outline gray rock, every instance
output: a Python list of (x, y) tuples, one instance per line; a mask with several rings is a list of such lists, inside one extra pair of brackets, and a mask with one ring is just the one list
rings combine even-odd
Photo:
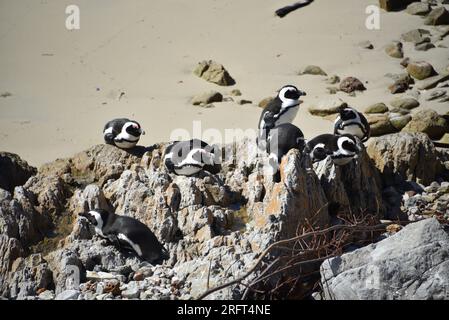
[(403, 58), (404, 56), (402, 43), (397, 41), (387, 45), (385, 48), (385, 52), (391, 57), (398, 58)]
[(365, 113), (372, 114), (380, 113), (384, 113), (388, 111), (388, 107), (383, 103), (377, 103), (370, 106), (365, 109)]
[(367, 116), (367, 120), (370, 126), (371, 134), (371, 136), (379, 136), (391, 133), (396, 132), (396, 129), (391, 125), (389, 117), (387, 114), (370, 114), (368, 115)]
[(366, 89), (362, 82), (358, 79), (354, 77), (347, 77), (340, 82), (340, 87), (339, 85), (340, 90), (347, 93), (351, 93), (355, 91), (362, 91), (366, 90)]
[(39, 299), (42, 300), (54, 300), (55, 298), (55, 293), (54, 295), (53, 291), (49, 290), (46, 290), (44, 291), (38, 295)]
[(443, 116), (439, 115), (436, 111), (429, 109), (425, 109), (417, 112), (412, 115), (412, 119), (402, 131), (407, 132), (422, 132), (427, 134), (430, 138), (434, 139), (438, 139), (442, 137), (445, 133), (449, 132), (449, 126), (447, 120)]
[(415, 29), (410, 31), (409, 31), (401, 35), (402, 40), (406, 42), (410, 42), (417, 43), (419, 42), (428, 35), (430, 35), (430, 33), (428, 30), (422, 29)]
[(411, 121), (412, 117), (411, 115), (407, 114), (406, 115), (392, 116), (390, 113), (390, 117), (389, 119), (391, 124), (395, 129), (399, 131), (403, 128)]
[(390, 102), (390, 105), (395, 108), (401, 108), (409, 110), (413, 109), (419, 106), (420, 104), (416, 99), (412, 98), (404, 97), (406, 98), (399, 98), (395, 99)]
[(37, 173), (37, 169), (31, 166), (29, 166), (27, 162), (21, 159), (18, 155), (6, 152), (0, 152), (0, 188), (8, 191), (13, 192), (15, 187), (23, 185), (29, 178)]
[(57, 295), (55, 299), (56, 300), (77, 300), (80, 294), (81, 293), (77, 290), (65, 290)]
[(331, 84), (338, 84), (340, 81), (340, 77), (337, 75), (333, 75), (325, 79), (326, 83)]
[(338, 98), (334, 98), (336, 99), (328, 99), (319, 101), (316, 105), (313, 105), (308, 108), (309, 113), (316, 116), (325, 116), (338, 113), (341, 108), (347, 106), (345, 102)]
[(416, 79), (421, 80), (428, 78), (436, 74), (435, 70), (431, 64), (423, 61), (419, 61), (417, 62), (410, 62), (407, 67), (407, 71), (410, 75), (411, 76)]
[(406, 12), (412, 15), (419, 15), (423, 16), (429, 13), (431, 9), (429, 4), (428, 3), (424, 3), (416, 2), (418, 3), (413, 3), (407, 6)]
[(428, 90), (434, 88), (440, 84), (448, 80), (449, 80), (449, 74), (441, 74), (427, 79), (418, 85), (418, 89), (421, 90)]
[(299, 72), (299, 75), (318, 75), (327, 76), (327, 73), (322, 70), (319, 66), (313, 65), (308, 65), (310, 66), (306, 66), (303, 71)]
[(231, 77), (229, 73), (224, 67), (224, 66), (214, 61), (211, 60), (207, 61), (203, 61), (198, 64), (194, 71), (194, 74), (203, 79), (210, 82), (223, 86), (229, 86), (235, 84), (235, 80)]
[(435, 100), (444, 96), (446, 96), (446, 90), (435, 90), (433, 91), (432, 91), (427, 95), (426, 100), (427, 101)]
[(425, 43), (420, 43), (415, 45), (415, 50), (420, 51), (427, 51), (436, 47), (435, 46), (433, 43), (427, 42), (423, 42)]
[(449, 288), (449, 236), (442, 228), (436, 219), (428, 219), (408, 225), (389, 238), (343, 255), (324, 261), (321, 268), (322, 283), (326, 299), (371, 300), (412, 300), (416, 299), (435, 300), (446, 299)]
[(211, 92), (204, 93), (196, 96), (192, 98), (191, 103), (194, 105), (206, 105), (215, 102), (220, 102), (224, 99), (223, 98), (222, 94), (216, 91), (209, 91)]
[(434, 8), (428, 15), (425, 20), (423, 24), (430, 25), (448, 25), (449, 23), (449, 12), (447, 11), (445, 7), (441, 6), (441, 7)]

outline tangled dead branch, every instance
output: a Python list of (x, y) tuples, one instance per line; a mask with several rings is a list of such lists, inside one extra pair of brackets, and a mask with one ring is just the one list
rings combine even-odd
[[(375, 215), (365, 214), (357, 216), (347, 212), (337, 215), (340, 223), (320, 230), (314, 222), (306, 221), (301, 224), (296, 236), (288, 239), (278, 241), (270, 245), (258, 258), (255, 264), (243, 275), (233, 280), (206, 291), (198, 299), (203, 299), (215, 292), (236, 285), (246, 288), (241, 299), (302, 299), (309, 296), (319, 285), (319, 267), (324, 260), (341, 254), (350, 246), (358, 246), (374, 242), (390, 223), (379, 223)], [(253, 276), (249, 282), (245, 280), (251, 275)]]

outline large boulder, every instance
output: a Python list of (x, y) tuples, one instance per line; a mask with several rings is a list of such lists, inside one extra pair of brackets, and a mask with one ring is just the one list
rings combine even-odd
[(429, 109), (425, 109), (415, 113), (412, 115), (412, 119), (401, 131), (408, 132), (421, 132), (425, 133), (432, 139), (438, 139), (442, 137), (445, 133), (449, 132), (449, 125), (447, 120), (443, 116), (439, 115), (436, 111)]
[(443, 229), (436, 219), (432, 218), (408, 225), (402, 230), (390, 237), (379, 242), (325, 261), (321, 266), (321, 281), (326, 299), (339, 300), (439, 300), (448, 299), (447, 293), (449, 289), (449, 236)]
[(441, 165), (435, 148), (432, 142), (426, 134), (420, 133), (402, 133), (392, 134), (374, 138), (369, 143), (367, 149), (368, 154), (380, 172), (383, 182), (385, 186), (399, 184), (406, 180), (416, 181), (425, 185), (430, 184), (441, 170)]
[(29, 178), (37, 173), (37, 169), (31, 166), (29, 166), (27, 162), (21, 159), (18, 155), (6, 152), (0, 152), (0, 188), (12, 192), (16, 186), (20, 186), (24, 184)]

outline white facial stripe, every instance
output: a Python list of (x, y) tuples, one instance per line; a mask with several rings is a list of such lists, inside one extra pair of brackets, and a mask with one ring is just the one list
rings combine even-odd
[(347, 150), (343, 148), (342, 144), (346, 141), (353, 144), (355, 143), (349, 138), (347, 137), (340, 137), (339, 139), (338, 137), (337, 143), (338, 147), (338, 151), (333, 154), (337, 155), (341, 154), (346, 155), (354, 155), (355, 153), (351, 151)]
[(312, 149), (314, 150), (318, 148), (323, 148), (324, 150), (325, 144), (323, 143), (319, 143)]
[(121, 233), (119, 233), (117, 237), (118, 237), (118, 239), (122, 240), (127, 242), (139, 256), (142, 256), (142, 251), (139, 245), (130, 240), (127, 236)]
[(212, 161), (209, 163), (213, 163), (213, 155), (210, 153), (202, 149), (193, 149), (187, 154), (186, 158), (181, 161), (177, 166), (189, 165), (203, 165), (203, 162), (194, 159), (194, 155), (198, 154), (196, 153), (201, 153), (203, 156), (200, 158), (206, 158)]
[(285, 97), (285, 93), (290, 90), (297, 90), (293, 87), (285, 87), (281, 89), (278, 95), (278, 96), (282, 102), (281, 108), (285, 108), (298, 104), (298, 100), (294, 99), (290, 99)]
[(109, 134), (111, 134), (113, 131), (113, 127), (110, 127), (105, 130), (104, 131), (104, 135)]
[(103, 221), (100, 214), (95, 211), (89, 211), (89, 214), (93, 216), (97, 222), (97, 224), (95, 227), (95, 229), (96, 233), (104, 237), (104, 235), (102, 231), (103, 225)]

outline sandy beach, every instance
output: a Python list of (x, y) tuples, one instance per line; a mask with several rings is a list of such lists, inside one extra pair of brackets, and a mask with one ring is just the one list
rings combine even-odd
[[(338, 97), (360, 110), (374, 103), (391, 101), (394, 97), (387, 88), (391, 81), (385, 74), (404, 72), (398, 61), (384, 53), (385, 45), (411, 29), (424, 28), (421, 17), (401, 12), (381, 12), (380, 30), (369, 30), (365, 27), (366, 7), (371, 4), (378, 4), (378, 0), (317, 0), (281, 19), (273, 14), (275, 10), (292, 2), (287, 0), (210, 1), (140, 0), (126, 1), (110, 0), (82, 1), (30, 0), (24, 1), (0, 0), (0, 92), (12, 95), (0, 98), (0, 150), (16, 153), (35, 166), (72, 154), (102, 142), (102, 126), (113, 117), (128, 117), (138, 120), (147, 132), (139, 143), (146, 145), (169, 140), (172, 130), (180, 127), (192, 131), (192, 121), (201, 121), (202, 129), (215, 128), (223, 131), (227, 128), (255, 128), (261, 111), (257, 104), (261, 99), (273, 95), (283, 84), (294, 84), (308, 93), (294, 122), (301, 128), (307, 138), (333, 130), (330, 121), (309, 115), (307, 108), (321, 100)], [(368, 89), (352, 98), (342, 91), (333, 96), (326, 92), (326, 77), (309, 75), (297, 76), (297, 72), (309, 64), (320, 66), (328, 75), (351, 76), (359, 78)], [(198, 78), (192, 72), (199, 61), (212, 59), (224, 65), (237, 83), (231, 87), (221, 87)], [(240, 105), (234, 102), (215, 103), (215, 108), (208, 109), (190, 105), (191, 96), (213, 89), (225, 94), (236, 88), (242, 91), (242, 98), (251, 100), (254, 104)], [(427, 51), (415, 51), (411, 43), (404, 43), (405, 56), (430, 62), (436, 70), (444, 70), (449, 63), (449, 49), (440, 47)], [(81, 29), (70, 31), (65, 28), (65, 7), (70, 4), (78, 4), (81, 15)], [(441, 113), (449, 110), (448, 103), (420, 100), (422, 108), (431, 108)], [(358, 43), (368, 39), (374, 46), (373, 51), (360, 48)], [(449, 36), (441, 42), (449, 47)]]

